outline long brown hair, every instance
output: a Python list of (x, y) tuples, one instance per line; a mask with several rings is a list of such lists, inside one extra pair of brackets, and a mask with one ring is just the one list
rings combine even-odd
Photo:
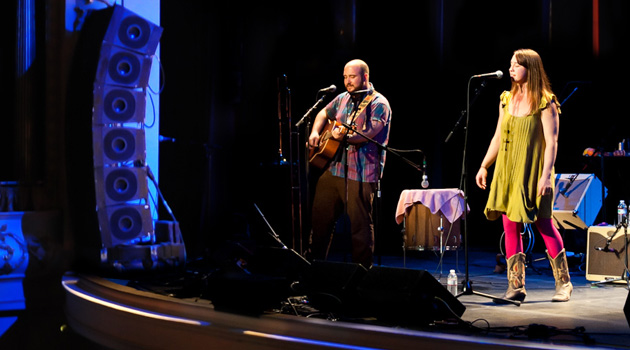
[[(517, 63), (527, 69), (527, 80), (529, 91), (530, 114), (534, 112), (539, 108), (543, 95), (550, 103), (552, 99), (559, 105), (557, 100), (553, 94), (549, 80), (543, 66), (542, 59), (536, 51), (529, 49), (519, 49), (514, 52)], [(511, 88), (511, 94), (514, 95), (517, 91), (517, 84), (513, 82)]]

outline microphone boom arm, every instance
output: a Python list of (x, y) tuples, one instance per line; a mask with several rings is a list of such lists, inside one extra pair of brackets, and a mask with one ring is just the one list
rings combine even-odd
[(413, 162), (396, 151), (386, 145), (382, 144), (371, 138), (367, 136), (363, 133), (357, 130), (349, 124), (342, 122), (337, 122), (346, 128), (347, 128), (348, 132), (352, 132), (356, 133), (361, 136), (369, 142), (373, 143), (381, 149), (394, 155), (403, 161), (417, 170), (424, 173), (426, 170), (426, 157), (423, 151), (419, 152), (422, 152), (424, 158), (423, 165), (419, 165)]
[[(450, 139), (454, 133), (458, 128), (463, 119), (466, 115), (467, 110), (465, 109), (466, 110), (462, 110), (459, 118), (445, 140), (445, 143), (448, 143)], [(482, 90), (486, 85), (486, 81), (484, 80), (483, 80), (479, 88), (476, 89), (473, 97), (468, 107), (472, 106), (480, 94)]]

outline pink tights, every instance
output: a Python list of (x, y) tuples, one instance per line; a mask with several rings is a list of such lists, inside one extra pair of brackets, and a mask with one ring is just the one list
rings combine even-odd
[[(549, 255), (554, 259), (564, 247), (562, 238), (559, 232), (553, 224), (551, 218), (547, 219), (539, 218), (535, 223), (535, 224), (543, 239), (547, 248)], [(523, 223), (517, 222), (513, 222), (503, 215), (503, 225), (505, 233), (505, 237), (506, 259), (508, 259), (513, 255), (523, 251), (523, 242), (521, 234), (523, 230)]]

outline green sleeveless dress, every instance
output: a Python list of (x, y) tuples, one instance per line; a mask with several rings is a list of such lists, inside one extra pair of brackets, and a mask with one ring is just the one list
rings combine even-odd
[[(500, 97), (504, 114), (501, 126), (501, 142), (495, 165), (494, 173), (490, 188), (488, 201), (485, 210), (486, 217), (490, 220), (496, 220), (504, 213), (512, 222), (533, 223), (539, 218), (552, 218), (553, 194), (542, 196), (537, 196), (538, 181), (543, 171), (545, 146), (545, 142), (541, 120), (542, 110), (548, 107), (550, 102), (547, 98), (543, 97), (539, 108), (528, 115), (520, 117), (511, 115), (508, 110), (511, 95), (509, 91), (504, 91)], [(552, 180), (556, 178), (552, 168)]]

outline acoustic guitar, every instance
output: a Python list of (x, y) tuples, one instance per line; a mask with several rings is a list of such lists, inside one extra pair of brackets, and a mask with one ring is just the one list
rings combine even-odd
[[(332, 136), (332, 130), (334, 126), (342, 126), (340, 122), (328, 120), (328, 122), (324, 127), (319, 140), (319, 146), (310, 150), (309, 159), (310, 164), (321, 169), (325, 169), (337, 152), (342, 141), (334, 139)], [(346, 133), (347, 129), (343, 127), (343, 132)]]

